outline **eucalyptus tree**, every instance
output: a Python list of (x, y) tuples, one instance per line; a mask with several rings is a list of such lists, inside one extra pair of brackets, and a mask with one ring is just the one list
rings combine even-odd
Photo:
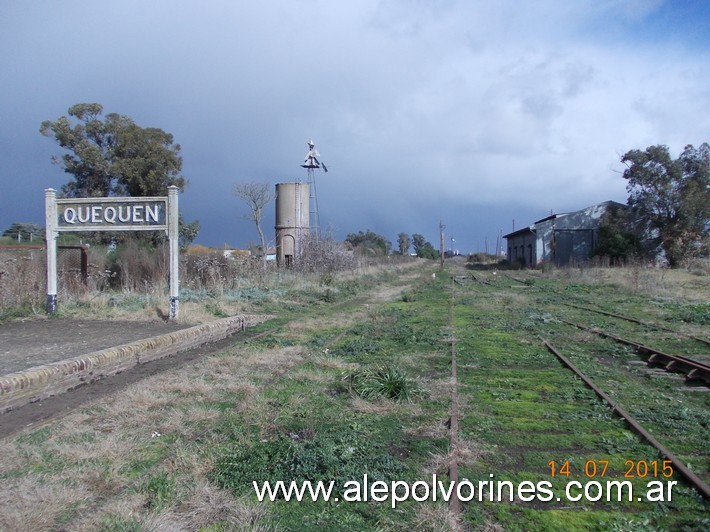
[(368, 229), (366, 232), (360, 231), (357, 233), (351, 233), (346, 236), (345, 243), (352, 249), (363, 255), (370, 256), (387, 256), (391, 249), (391, 242), (384, 237)]
[(688, 144), (676, 160), (671, 157), (668, 147), (663, 145), (650, 146), (645, 151), (631, 150), (622, 156), (621, 161), (627, 166), (622, 176), (627, 180), (628, 203), (632, 208), (637, 221), (649, 228), (650, 233), (647, 237), (657, 237), (669, 263), (673, 267), (696, 255), (707, 254), (710, 231), (710, 146), (704, 142), (698, 149)]
[(62, 186), (62, 193), (68, 197), (127, 196), (145, 196), (166, 195), (168, 186), (176, 186), (182, 191), (187, 183), (181, 173), (182, 168), (181, 147), (173, 142), (173, 136), (158, 128), (144, 128), (139, 126), (129, 117), (113, 113), (102, 116), (103, 106), (97, 103), (81, 103), (70, 107), (67, 114), (54, 121), (43, 121), (39, 132), (48, 137), (53, 137), (66, 152), (60, 156), (53, 156), (52, 161), (63, 166), (65, 172), (72, 176), (72, 180)]
[(402, 256), (406, 256), (408, 254), (411, 243), (411, 238), (407, 233), (401, 232), (398, 236), (398, 245), (399, 251)]
[[(158, 128), (138, 126), (132, 118), (114, 113), (103, 115), (103, 106), (98, 103), (79, 103), (69, 108), (67, 114), (53, 121), (48, 120), (41, 122), (40, 131), (44, 136), (53, 138), (65, 152), (59, 156), (52, 156), (52, 162), (61, 166), (72, 178), (60, 188), (63, 197), (99, 197), (122, 196), (142, 197), (151, 196), (166, 196), (168, 186), (176, 186), (183, 192), (187, 180), (181, 175), (182, 167), (181, 146), (175, 143), (172, 135)], [(180, 219), (180, 230), (183, 246), (193, 240), (199, 230), (199, 221), (186, 224)], [(161, 240), (158, 235), (154, 239)]]

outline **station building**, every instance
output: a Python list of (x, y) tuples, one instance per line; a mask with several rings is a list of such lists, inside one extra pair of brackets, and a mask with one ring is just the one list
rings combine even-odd
[(588, 261), (596, 244), (601, 220), (611, 205), (625, 210), (628, 206), (612, 201), (606, 201), (575, 212), (551, 215), (535, 222), (529, 226), (506, 235), (508, 260), (511, 264), (516, 263), (532, 268), (548, 263), (560, 266), (582, 263)]

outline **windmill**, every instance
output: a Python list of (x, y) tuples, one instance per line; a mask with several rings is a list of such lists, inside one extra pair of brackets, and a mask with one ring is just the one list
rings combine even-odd
[(315, 170), (321, 168), (327, 173), (328, 171), (326, 165), (318, 160), (320, 156), (319, 152), (315, 149), (315, 145), (312, 139), (309, 139), (307, 143), (309, 150), (306, 155), (302, 167), (307, 169), (307, 181), (309, 189), (309, 199), (310, 209), (309, 224), (312, 231), (314, 231), (317, 237), (319, 236), (320, 228), (317, 197)]

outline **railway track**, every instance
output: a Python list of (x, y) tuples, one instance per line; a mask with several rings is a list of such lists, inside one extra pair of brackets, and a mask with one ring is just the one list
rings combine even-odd
[(681, 355), (669, 354), (632, 340), (626, 339), (612, 333), (566, 320), (560, 319), (561, 322), (615, 341), (633, 348), (635, 352), (645, 358), (648, 364), (657, 367), (663, 367), (666, 371), (685, 373), (687, 382), (695, 382), (702, 381), (706, 386), (710, 387), (710, 365), (698, 361)]
[(552, 346), (550, 342), (540, 336), (540, 339), (549, 351), (555, 355), (562, 363), (572, 371), (590, 388), (602, 399), (607, 402), (615, 413), (624, 419), (631, 429), (642, 437), (662, 455), (673, 463), (674, 467), (706, 500), (710, 500), (710, 486), (706, 483), (692, 471), (678, 458), (664, 446), (652, 435), (632, 416), (582, 372), (568, 359)]
[[(659, 454), (672, 463), (675, 471), (706, 500), (710, 501), (710, 486), (667, 447), (662, 444), (659, 440), (613, 398), (614, 392), (609, 395), (578, 368), (546, 339), (539, 336), (548, 351), (556, 356), (564, 366), (573, 372), (599, 397), (609, 405), (613, 413), (621, 417), (630, 429), (657, 450)], [(651, 366), (661, 367), (667, 371), (684, 373), (688, 382), (704, 384), (710, 388), (710, 365), (685, 356), (669, 354), (640, 343), (597, 328), (588, 327), (571, 321), (558, 318), (558, 321), (629, 346)], [(631, 322), (654, 329), (669, 332), (707, 345), (708, 341), (658, 325), (620, 315), (567, 303), (561, 304), (584, 311), (595, 312)], [(470, 275), (454, 277), (454, 290), (458, 287), (463, 290), (471, 280), (477, 281), (479, 285), (491, 285)], [(517, 282), (520, 286), (511, 286), (511, 288), (532, 287), (528, 282), (503, 273), (503, 276)]]
[(662, 331), (670, 332), (696, 341), (710, 346), (710, 341), (693, 335), (686, 334), (676, 330), (654, 323), (615, 313), (614, 313), (599, 309), (595, 309), (569, 303), (564, 303), (566, 306), (615, 318), (642, 325), (651, 328)]

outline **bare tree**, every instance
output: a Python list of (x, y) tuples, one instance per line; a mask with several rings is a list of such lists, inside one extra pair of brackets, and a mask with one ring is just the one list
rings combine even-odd
[(266, 269), (266, 258), (267, 252), (265, 236), (261, 227), (261, 221), (263, 214), (264, 208), (274, 197), (271, 185), (266, 182), (247, 182), (234, 185), (234, 194), (246, 203), (251, 212), (247, 217), (255, 223), (259, 235), (262, 251), (263, 269)]

